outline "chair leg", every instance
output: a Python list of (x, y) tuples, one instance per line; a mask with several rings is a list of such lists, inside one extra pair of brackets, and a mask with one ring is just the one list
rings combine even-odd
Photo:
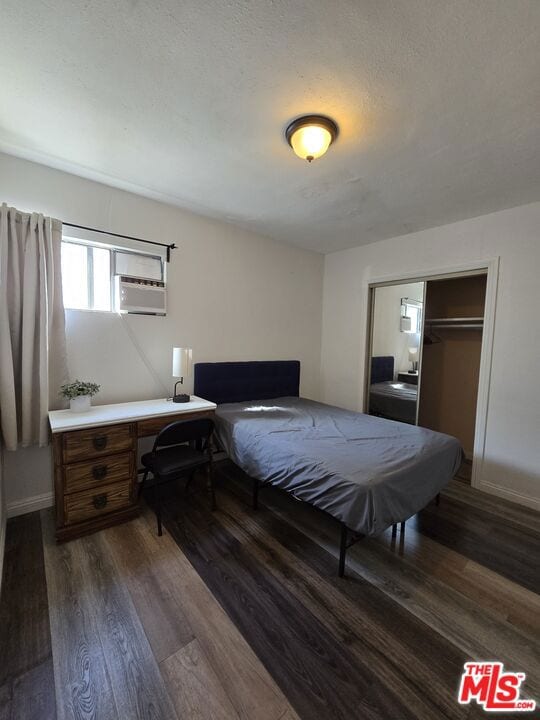
[(397, 523), (394, 523), (392, 526), (392, 537), (395, 538), (397, 534)]
[(157, 522), (158, 536), (162, 536), (162, 526), (161, 503), (161, 489), (159, 484), (156, 484), (154, 488), (155, 490), (155, 511)]
[(405, 530), (405, 522), (401, 522), (400, 531), (401, 534), (404, 534)]
[(217, 507), (216, 500), (214, 477), (213, 470), (211, 464), (207, 464), (207, 474), (209, 485), (211, 497), (211, 511), (215, 511)]
[(147, 469), (144, 473), (143, 478), (140, 484), (139, 483), (138, 494), (138, 499), (140, 499), (148, 474), (148, 470)]
[(213, 457), (212, 447), (213, 433), (206, 440), (206, 450), (208, 455), (207, 474), (208, 479), (210, 488), (211, 498), (211, 510), (214, 511), (217, 509), (214, 474)]
[(184, 494), (187, 495), (187, 493), (191, 484), (193, 481), (195, 475), (195, 471), (193, 471), (188, 478), (184, 488)]

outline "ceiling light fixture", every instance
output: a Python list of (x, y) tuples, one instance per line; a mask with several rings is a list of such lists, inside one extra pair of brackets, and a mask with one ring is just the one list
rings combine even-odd
[(319, 115), (307, 115), (296, 119), (289, 124), (285, 132), (286, 139), (297, 156), (311, 163), (315, 159), (320, 157), (325, 154), (329, 146), (336, 138), (338, 134), (338, 126), (333, 120), (325, 116)]

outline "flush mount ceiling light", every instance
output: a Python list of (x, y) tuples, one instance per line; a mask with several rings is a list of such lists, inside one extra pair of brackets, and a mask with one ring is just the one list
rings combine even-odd
[(296, 119), (289, 124), (286, 130), (285, 135), (288, 142), (297, 156), (311, 163), (315, 159), (320, 157), (325, 154), (329, 146), (336, 138), (338, 134), (338, 128), (336, 123), (331, 119), (327, 117), (319, 115), (308, 115)]

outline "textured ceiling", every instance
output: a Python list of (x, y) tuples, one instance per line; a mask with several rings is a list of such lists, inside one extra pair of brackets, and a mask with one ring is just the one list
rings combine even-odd
[[(540, 0), (153, 0), (46, 0), (2, 0), (0, 56), (3, 67), (0, 110), (0, 149), (228, 221), (300, 246), (325, 252), (358, 245), (540, 199)], [(315, 112), (331, 115), (340, 124), (340, 137), (324, 158), (309, 165), (296, 158), (283, 139), (283, 127), (296, 115)]]

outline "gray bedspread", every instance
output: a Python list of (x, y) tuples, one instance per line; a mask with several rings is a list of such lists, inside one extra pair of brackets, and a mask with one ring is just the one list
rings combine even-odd
[(296, 497), (324, 510), (356, 531), (368, 535), (377, 535), (393, 523), (405, 520), (425, 506), (453, 477), (461, 463), (462, 453), (459, 441), (453, 437), (422, 428), (350, 411), (300, 398), (285, 397), (271, 400), (225, 404), (218, 406), (216, 414), (216, 432), (230, 458), (251, 477), (283, 489)]
[(370, 413), (391, 419), (412, 424), (416, 423), (416, 409), (417, 395), (418, 387), (412, 384), (390, 381), (386, 381), (370, 385), (370, 400), (369, 407)]

